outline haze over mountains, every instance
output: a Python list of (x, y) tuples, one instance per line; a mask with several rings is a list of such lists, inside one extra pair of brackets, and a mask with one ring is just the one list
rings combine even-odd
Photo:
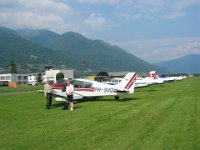
[[(45, 65), (65, 66), (65, 68), (72, 68), (76, 70), (89, 70), (94, 72), (101, 71), (130, 71), (147, 72), (151, 70), (156, 70), (160, 72), (165, 72), (165, 71), (154, 65), (148, 63), (140, 59), (120, 48), (100, 40), (92, 40), (88, 39), (81, 35), (77, 33), (71, 32), (67, 32), (60, 35), (45, 29), (43, 30), (36, 30), (24, 29), (15, 31), (7, 28), (1, 27), (0, 30), (0, 53), (1, 51), (0, 59), (1, 67), (6, 68), (9, 64), (11, 60), (15, 60), (18, 65), (22, 68), (27, 68), (31, 71), (42, 70)], [(83, 62), (86, 62), (84, 66)]]
[(172, 72), (173, 73), (185, 73), (189, 74), (200, 73), (200, 55), (196, 54), (190, 54), (192, 55), (188, 55), (174, 60), (162, 62), (157, 64), (158, 65)]

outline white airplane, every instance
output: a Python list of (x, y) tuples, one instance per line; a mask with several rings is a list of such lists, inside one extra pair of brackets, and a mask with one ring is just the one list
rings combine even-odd
[[(114, 78), (109, 82), (104, 82), (107, 84), (116, 85), (120, 83), (123, 79), (124, 78)], [(149, 85), (144, 83), (137, 84), (139, 83), (135, 83), (135, 88), (147, 86)], [(139, 78), (135, 79), (138, 80), (138, 79)], [(142, 79), (143, 79), (143, 78), (142, 77)]]
[(162, 77), (158, 78), (164, 81), (165, 82), (179, 81), (186, 78), (186, 76), (177, 76), (179, 77), (175, 76), (170, 76), (172, 77)]
[[(119, 84), (115, 85), (110, 85), (105, 83), (101, 83), (96, 81), (92, 81), (84, 79), (75, 79), (73, 84), (74, 84), (73, 100), (79, 99), (81, 99), (85, 97), (107, 96), (111, 95), (115, 96), (116, 101), (119, 97), (120, 94), (129, 93), (129, 94), (134, 93), (134, 88), (137, 75), (138, 74), (134, 72), (130, 72), (125, 76)], [(63, 85), (59, 84), (55, 85), (57, 84), (53, 85), (53, 94), (57, 96), (59, 96), (54, 99), (57, 101), (66, 101), (66, 89), (63, 89)], [(65, 86), (64, 86), (65, 88), (67, 87)]]
[[(138, 87), (144, 87), (149, 85), (150, 83), (146, 81), (145, 83), (144, 79), (145, 78), (137, 77), (135, 85), (136, 89)], [(148, 85), (148, 83), (149, 83), (149, 84)]]
[(179, 81), (186, 78), (186, 76), (177, 76), (179, 77), (173, 76), (175, 77), (170, 77), (171, 79), (177, 81), (175, 80)]
[[(118, 84), (124, 79), (122, 78), (113, 78), (110, 83), (114, 85)], [(108, 83), (109, 83), (109, 82), (108, 81)]]
[(135, 84), (139, 86), (145, 86), (153, 84), (159, 84), (165, 82), (163, 80), (159, 79), (155, 79), (155, 71), (150, 71), (145, 78), (137, 78)]

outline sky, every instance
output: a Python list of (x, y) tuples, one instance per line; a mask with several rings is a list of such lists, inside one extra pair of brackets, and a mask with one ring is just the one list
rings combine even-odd
[(14, 29), (30, 28), (31, 29), (47, 29), (61, 34), (70, 31), (78, 32), (79, 33), (90, 39), (94, 39), (103, 40), (113, 45), (117, 45), (132, 54), (148, 62), (153, 63), (175, 59), (190, 54), (200, 54), (200, 0), (39, 0), (0, 0), (0, 26), (8, 27)]

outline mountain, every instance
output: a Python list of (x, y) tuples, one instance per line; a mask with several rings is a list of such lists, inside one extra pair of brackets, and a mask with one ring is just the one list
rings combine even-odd
[(4, 27), (0, 26), (0, 31), (3, 32), (4, 32), (17, 35), (17, 32), (14, 30)]
[(162, 62), (157, 64), (158, 65), (174, 73), (185, 73), (189, 74), (200, 73), (200, 55), (196, 54), (190, 54), (192, 55), (188, 55), (174, 60)]
[(0, 67), (2, 67), (8, 69), (9, 64), (11, 60), (15, 60), (15, 61), (20, 68), (28, 68), (34, 71), (35, 70), (39, 70), (41, 66), (44, 66), (48, 64), (59, 65), (66, 64), (70, 65), (66, 60), (62, 52), (59, 55), (56, 51), (43, 46), (41, 46), (23, 38), (19, 37), (15, 31), (5, 28), (0, 27), (0, 32)]
[[(89, 69), (98, 71), (102, 70), (107, 71), (126, 71), (131, 70), (129, 71), (147, 72), (151, 70), (157, 70), (159, 73), (165, 71), (156, 66), (148, 63), (140, 59), (120, 48), (116, 46), (110, 45), (110, 44), (100, 40), (92, 40), (85, 37), (77, 33), (73, 32), (67, 32), (63, 34), (59, 35), (52, 32), (48, 30), (25, 30), (24, 28), (23, 32), (18, 30), (17, 32), (19, 36), (23, 37), (30, 41), (43, 46), (53, 49), (59, 53), (64, 53), (67, 60), (72, 60), (73, 67), (76, 69)], [(85, 66), (82, 62), (86, 62)]]
[(42, 45), (50, 48), (49, 45), (49, 43), (53, 42), (53, 41), (59, 37), (59, 34), (52, 32), (46, 29), (40, 29), (36, 30), (30, 29), (19, 29), (15, 31), (17, 32), (17, 34), (23, 38), (24, 38), (40, 45)]

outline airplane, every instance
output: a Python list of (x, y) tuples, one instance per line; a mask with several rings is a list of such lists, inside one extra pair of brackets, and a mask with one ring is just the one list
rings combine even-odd
[(157, 71), (150, 71), (145, 78), (137, 78), (135, 84), (139, 86), (142, 85), (140, 86), (145, 85), (143, 86), (154, 84), (160, 84), (164, 82), (163, 80), (159, 79), (155, 79), (155, 72)]
[[(155, 77), (155, 71), (150, 71), (145, 78), (137, 77), (135, 84), (135, 88), (149, 86), (147, 85), (154, 84), (163, 83), (163, 80), (159, 79), (154, 79)], [(113, 85), (112, 84), (116, 85), (124, 78), (114, 78), (110, 81), (112, 82), (105, 82), (105, 83), (109, 84)]]
[(155, 77), (155, 75), (156, 71), (151, 71), (147, 74), (146, 79), (154, 79)]
[(110, 82), (105, 82), (105, 83), (113, 85), (117, 85), (119, 83), (124, 79), (122, 78), (113, 78), (113, 80), (112, 78)]
[(186, 78), (186, 76), (177, 76), (179, 77), (173, 76), (175, 77), (169, 77), (172, 79), (176, 81), (178, 81), (182, 80)]
[[(109, 82), (104, 82), (107, 84), (116, 85), (120, 83), (123, 79), (124, 78), (114, 78)], [(148, 86), (148, 84), (144, 83), (138, 83), (140, 84), (136, 83), (135, 84), (135, 88)], [(137, 79), (135, 80), (138, 80), (138, 76)], [(143, 79), (143, 78), (142, 77), (142, 79)]]
[[(119, 99), (119, 95), (121, 94), (130, 93), (128, 94), (134, 93), (134, 89), (136, 78), (138, 74), (134, 72), (129, 72), (122, 80), (119, 84), (115, 85), (110, 85), (105, 83), (101, 83), (96, 81), (93, 81), (85, 79), (75, 79), (73, 82), (74, 87), (73, 98), (74, 100), (86, 98), (84, 97), (110, 96), (108, 95), (112, 95), (115, 96), (115, 100), (117, 100)], [(66, 101), (66, 87), (64, 83), (65, 79), (64, 79), (58, 83), (54, 84), (53, 85), (53, 94), (57, 96), (59, 96), (54, 99), (57, 101)]]
[(135, 84), (136, 89), (138, 87), (143, 87), (148, 86), (151, 82), (150, 83), (146, 81), (145, 83), (144, 78), (138, 77), (137, 78)]
[(159, 79), (163, 80), (165, 82), (171, 82), (176, 81), (174, 79), (163, 74), (160, 74), (159, 77)]
[(159, 77), (159, 79), (164, 80), (162, 81), (166, 82), (179, 81), (186, 78), (186, 76), (171, 76), (169, 77), (168, 75), (168, 77), (164, 75), (161, 74)]

